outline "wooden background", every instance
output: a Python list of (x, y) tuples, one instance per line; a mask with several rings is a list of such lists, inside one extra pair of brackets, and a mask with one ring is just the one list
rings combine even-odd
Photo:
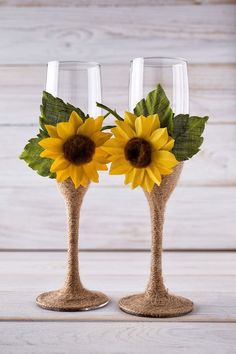
[[(189, 59), (190, 101), (191, 113), (211, 116), (205, 134), (205, 142), (200, 153), (185, 165), (180, 184), (169, 203), (165, 228), (165, 250), (236, 250), (235, 220), (236, 200), (236, 48), (236, 0), (190, 0), (111, 0), (92, 0), (88, 1), (64, 0), (0, 0), (0, 156), (1, 162), (0, 185), (0, 248), (4, 250), (66, 250), (66, 227), (63, 201), (56, 189), (55, 182), (36, 175), (18, 157), (27, 139), (36, 133), (41, 92), (44, 88), (46, 76), (46, 61), (51, 60), (93, 60), (103, 63), (115, 63), (103, 66), (104, 90), (104, 102), (113, 106), (118, 104), (120, 111), (127, 109), (129, 60), (137, 56), (181, 56)], [(147, 203), (141, 190), (132, 191), (122, 185), (122, 178), (103, 174), (99, 185), (92, 185), (85, 199), (81, 219), (81, 248), (85, 250), (148, 250), (150, 245), (150, 229)]]

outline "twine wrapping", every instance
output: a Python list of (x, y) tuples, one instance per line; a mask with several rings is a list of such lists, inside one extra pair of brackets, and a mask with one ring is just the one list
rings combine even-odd
[(81, 186), (76, 189), (73, 184), (72, 179), (68, 179), (62, 183), (58, 183), (58, 188), (62, 195), (64, 199), (66, 207), (67, 212), (68, 234), (68, 252), (67, 261), (68, 259), (67, 267), (68, 267), (66, 280), (65, 281), (64, 289), (68, 294), (75, 295), (79, 291), (83, 289), (79, 274), (78, 244), (78, 239), (79, 221), (80, 211), (83, 199), (88, 189)]
[(173, 173), (164, 177), (160, 186), (155, 185), (151, 193), (145, 192), (146, 197), (148, 201), (150, 209), (152, 241), (151, 242), (151, 263), (149, 281), (146, 289), (144, 293), (136, 294), (125, 297), (120, 300), (119, 305), (122, 310), (133, 315), (148, 317), (172, 317), (184, 315), (192, 311), (193, 307), (192, 301), (180, 296), (169, 294), (167, 289), (165, 287), (162, 275), (162, 246), (163, 232), (164, 216), (166, 204), (177, 183), (184, 164), (181, 163), (175, 167)]
[(90, 310), (105, 306), (109, 302), (109, 298), (103, 293), (96, 291), (92, 291), (84, 288), (81, 282), (79, 272), (78, 242), (79, 232), (79, 221), (80, 211), (83, 199), (88, 188), (80, 187), (76, 189), (71, 179), (68, 179), (62, 183), (58, 183), (58, 188), (64, 199), (66, 207), (68, 224), (68, 237), (67, 274), (64, 287), (61, 289), (44, 293), (37, 297), (36, 302), (41, 308), (58, 311), (71, 311)]

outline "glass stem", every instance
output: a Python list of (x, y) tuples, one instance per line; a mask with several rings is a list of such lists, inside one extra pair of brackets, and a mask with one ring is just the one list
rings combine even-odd
[(157, 298), (165, 296), (167, 293), (166, 287), (165, 289), (162, 273), (162, 246), (163, 230), (164, 218), (165, 206), (165, 202), (162, 197), (160, 187), (155, 186), (151, 193), (145, 193), (150, 206), (151, 222), (152, 241), (151, 242), (151, 264), (149, 280), (146, 290), (146, 296), (153, 298)]
[(68, 239), (67, 270), (67, 274), (64, 287), (65, 291), (67, 291), (72, 294), (74, 294), (83, 289), (79, 274), (79, 266), (78, 247), (79, 227), (79, 223), (80, 211), (83, 199), (87, 189), (81, 186), (76, 189), (73, 184), (71, 180), (67, 180), (63, 182), (58, 184), (59, 189), (63, 195), (67, 211), (68, 233)]
[(83, 288), (80, 280), (79, 271), (78, 247), (78, 238), (79, 220), (80, 206), (74, 197), (72, 202), (71, 198), (67, 203), (68, 231), (68, 249), (67, 260), (68, 264), (67, 275), (65, 283), (65, 288), (73, 292), (77, 290)]

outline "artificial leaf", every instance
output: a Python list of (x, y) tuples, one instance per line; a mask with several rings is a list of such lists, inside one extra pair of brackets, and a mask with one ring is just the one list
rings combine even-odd
[[(96, 105), (100, 108), (104, 109), (105, 110), (110, 114), (111, 114), (116, 118), (121, 121), (125, 120), (115, 111), (117, 110), (113, 110), (101, 103), (97, 102), (96, 101)], [(109, 114), (105, 115), (108, 116), (108, 115)]]
[(29, 167), (36, 171), (40, 175), (45, 177), (47, 176), (51, 178), (55, 178), (55, 174), (50, 172), (50, 168), (53, 162), (53, 160), (52, 159), (44, 158), (40, 157), (40, 153), (44, 150), (38, 143), (42, 138), (41, 133), (40, 133), (37, 138), (33, 138), (29, 140), (22, 153), (19, 158), (22, 159), (27, 163)]
[(182, 161), (187, 160), (197, 153), (201, 149), (199, 149), (203, 141), (203, 137), (201, 136), (204, 130), (208, 117), (201, 117), (193, 116), (191, 117), (187, 114), (180, 114), (175, 116), (173, 120), (173, 138), (175, 139), (175, 143), (172, 151), (178, 161)]
[(172, 135), (173, 127), (173, 114), (172, 110), (170, 106), (170, 103), (166, 95), (164, 90), (160, 84), (158, 84), (156, 89), (152, 91), (147, 95), (146, 99), (143, 98), (141, 101), (139, 101), (134, 109), (134, 112), (136, 116), (144, 115), (145, 116), (154, 114), (158, 114), (160, 121), (161, 127), (167, 127), (169, 134)]
[(117, 126), (114, 125), (105, 125), (107, 126), (103, 126), (101, 130), (102, 131), (114, 128), (115, 127)]
[(55, 125), (60, 122), (65, 122), (69, 120), (70, 115), (73, 111), (77, 112), (80, 117), (84, 120), (87, 118), (83, 111), (78, 108), (75, 107), (69, 103), (65, 103), (61, 98), (55, 97), (49, 93), (45, 91), (43, 93), (42, 104), (40, 107), (41, 112), (40, 123), (42, 129), (46, 130), (44, 125), (47, 124), (51, 125)]

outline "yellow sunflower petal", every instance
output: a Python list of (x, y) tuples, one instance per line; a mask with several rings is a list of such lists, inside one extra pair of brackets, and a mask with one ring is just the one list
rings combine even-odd
[(112, 162), (110, 169), (109, 174), (114, 175), (118, 175), (127, 173), (133, 168), (130, 163), (123, 158), (121, 158)]
[(104, 145), (100, 148), (109, 154), (114, 155), (112, 156), (116, 155), (114, 156), (119, 155), (123, 155), (124, 149), (122, 147), (116, 146), (112, 147)]
[(97, 147), (93, 156), (93, 160), (101, 163), (107, 163), (108, 161), (107, 159), (108, 155), (105, 151), (101, 150), (104, 148), (100, 147)]
[(81, 134), (90, 137), (95, 133), (96, 129), (96, 127), (94, 119), (92, 117), (88, 117), (83, 124), (78, 128), (77, 133), (77, 134)]
[(98, 162), (99, 161), (94, 161), (94, 164), (97, 170), (101, 171), (105, 171), (109, 169), (108, 168), (106, 164)]
[(146, 117), (151, 121), (151, 133), (155, 131), (155, 130), (160, 128), (160, 120), (158, 114), (153, 114), (155, 115), (150, 115)]
[(127, 135), (122, 134), (124, 133), (121, 134), (119, 128), (117, 127), (113, 128), (112, 127), (111, 132), (112, 132), (114, 136), (118, 143), (119, 142), (125, 144), (126, 144), (129, 139), (128, 137), (127, 139)]
[(136, 136), (135, 132), (130, 126), (123, 121), (116, 120), (116, 123), (117, 127), (113, 130), (117, 129), (119, 134), (124, 138), (127, 140), (131, 139), (132, 138)]
[(145, 170), (145, 175), (143, 180), (143, 184), (142, 185), (143, 189), (150, 193), (154, 186), (154, 182), (149, 176), (147, 172)]
[(160, 128), (156, 130), (152, 133), (152, 134), (149, 140), (154, 146), (158, 150), (162, 148), (168, 141), (169, 136), (168, 135), (167, 128)]
[(151, 133), (152, 125), (153, 122), (152, 119), (149, 118), (144, 116), (141, 116), (137, 118), (135, 122), (135, 126), (136, 132), (138, 137), (146, 139), (146, 138), (150, 137)]
[(145, 169), (143, 168), (136, 168), (134, 169), (135, 171), (133, 176), (132, 185), (132, 189), (134, 189), (142, 184), (143, 178), (145, 173)]
[(93, 133), (91, 137), (91, 138), (95, 143), (97, 147), (101, 146), (102, 145), (108, 140), (109, 140), (112, 135), (111, 133), (105, 133), (100, 131), (96, 131), (98, 132)]
[(96, 130), (99, 131), (101, 130), (104, 119), (104, 116), (99, 116), (94, 120), (95, 124)]
[(68, 178), (70, 177), (70, 168), (68, 168), (70, 167), (66, 168), (63, 170), (57, 171), (56, 174), (56, 179), (58, 182), (62, 182)]
[(56, 152), (61, 153), (63, 150), (63, 141), (61, 139), (55, 138), (45, 138), (40, 141), (39, 144), (41, 146), (45, 149), (47, 149), (53, 152)]
[(153, 164), (149, 165), (146, 169), (146, 170), (150, 178), (159, 186), (160, 186), (162, 178), (161, 179), (161, 175), (157, 167)]
[(81, 166), (72, 165), (71, 163), (70, 168), (70, 176), (75, 186), (75, 188), (78, 188), (80, 186), (82, 178), (83, 178), (83, 170)]
[(70, 162), (63, 157), (60, 156), (59, 158), (58, 156), (52, 164), (50, 170), (51, 172), (55, 172), (60, 170), (64, 170), (66, 168), (70, 165)]
[(129, 112), (124, 112), (124, 119), (125, 123), (129, 124), (133, 130), (135, 127), (135, 121), (137, 117), (136, 115)]
[(55, 138), (59, 138), (58, 133), (57, 135), (57, 130), (56, 126), (50, 125), (45, 125), (45, 127), (50, 137)]
[(93, 161), (92, 161), (89, 163), (85, 164), (82, 166), (85, 173), (88, 178), (94, 182), (97, 183), (99, 182), (99, 176), (96, 169), (95, 168)]
[(132, 183), (133, 178), (135, 171), (134, 172), (134, 167), (132, 167), (126, 174), (124, 182), (126, 184)]
[(179, 163), (176, 159), (174, 154), (168, 151), (161, 150), (154, 153), (154, 159), (155, 163), (159, 163), (167, 168), (171, 168), (170, 169), (177, 165)]
[(173, 169), (171, 168), (169, 168), (164, 165), (160, 163), (155, 163), (156, 166), (161, 174), (162, 175), (168, 175), (172, 173), (173, 171)]
[(162, 148), (162, 150), (171, 151), (173, 149), (175, 141), (172, 137), (169, 137), (168, 141), (167, 142)]
[(72, 136), (74, 136), (76, 132), (74, 128), (73, 124), (72, 124), (68, 122), (61, 122), (57, 124), (57, 132), (60, 138), (64, 140), (64, 141), (71, 137)]
[(78, 128), (82, 123), (83, 125), (83, 119), (79, 116), (77, 112), (73, 111), (72, 112), (69, 119), (69, 123), (73, 125), (75, 132), (76, 132)]
[(124, 139), (112, 138), (114, 139), (109, 139), (103, 146), (103, 147), (120, 148), (124, 148), (125, 144), (126, 146), (126, 141)]
[(84, 173), (83, 177), (80, 182), (80, 185), (84, 187), (85, 189), (88, 185), (89, 181), (85, 174)]
[(40, 157), (44, 157), (52, 159), (55, 159), (60, 156), (63, 156), (63, 152), (59, 153), (50, 151), (51, 150), (45, 149), (47, 150), (43, 150), (40, 155)]

